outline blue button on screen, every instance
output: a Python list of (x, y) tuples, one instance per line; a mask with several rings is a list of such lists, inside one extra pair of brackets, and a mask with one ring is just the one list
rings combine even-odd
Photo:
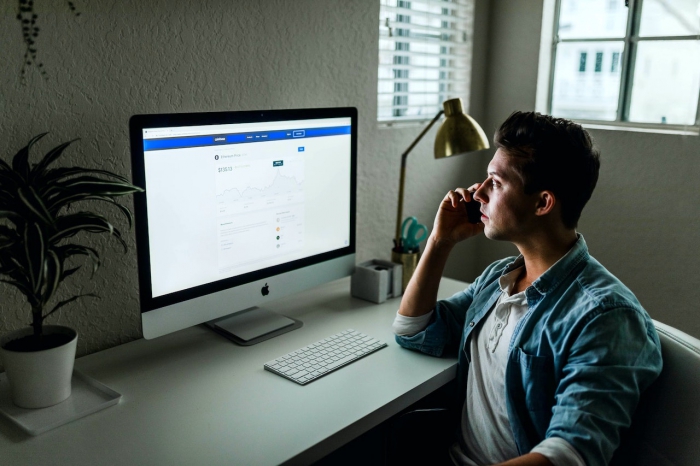
[(303, 147), (298, 147), (298, 152), (304, 152), (305, 148), (302, 146)]

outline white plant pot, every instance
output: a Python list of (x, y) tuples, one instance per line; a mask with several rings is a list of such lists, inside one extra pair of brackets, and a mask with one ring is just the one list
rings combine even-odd
[(33, 330), (30, 326), (5, 335), (0, 340), (0, 358), (4, 365), (9, 383), (12, 400), (15, 405), (22, 408), (42, 408), (57, 404), (67, 399), (71, 393), (71, 383), (77, 343), (77, 334), (74, 330), (67, 327), (52, 325), (44, 325), (43, 330), (44, 334), (66, 334), (73, 337), (69, 342), (61, 346), (46, 350), (31, 352), (9, 351), (3, 348), (7, 342), (32, 334)]

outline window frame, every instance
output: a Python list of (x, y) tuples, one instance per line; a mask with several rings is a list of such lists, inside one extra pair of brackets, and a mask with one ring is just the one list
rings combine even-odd
[[(548, 81), (546, 91), (546, 102), (539, 100), (539, 110), (551, 115), (557, 47), (559, 43), (576, 42), (588, 42), (623, 41), (624, 45), (620, 59), (619, 65), (621, 69), (620, 88), (616, 119), (611, 121), (603, 120), (575, 119), (588, 127), (604, 129), (618, 129), (677, 134), (696, 135), (700, 134), (700, 92), (698, 92), (696, 110), (696, 118), (694, 124), (687, 125), (679, 124), (650, 123), (629, 121), (629, 116), (638, 42), (648, 41), (700, 40), (700, 35), (639, 37), (639, 31), (644, 0), (630, 0), (625, 2), (629, 10), (624, 38), (615, 37), (560, 39), (558, 34), (560, 13), (562, 0), (545, 0), (543, 16), (543, 25), (542, 38), (543, 44), (547, 41), (551, 43), (549, 60), (545, 63), (541, 58), (539, 69), (548, 73)], [(551, 21), (551, 35), (546, 33), (546, 22)], [(538, 93), (543, 91), (541, 81), (538, 87)], [(546, 49), (541, 46), (541, 53)]]

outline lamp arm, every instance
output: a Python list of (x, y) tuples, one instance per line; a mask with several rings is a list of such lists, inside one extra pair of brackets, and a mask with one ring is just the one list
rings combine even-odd
[(399, 190), (396, 227), (395, 242), (396, 247), (402, 247), (400, 233), (403, 209), (404, 188), (406, 164), (407, 157), (410, 152), (417, 144), (441, 116), (443, 115), (444, 111), (440, 110), (437, 114), (406, 150), (401, 157), (401, 166)]

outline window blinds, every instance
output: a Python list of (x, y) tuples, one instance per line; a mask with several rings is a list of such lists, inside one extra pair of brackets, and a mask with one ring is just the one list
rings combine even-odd
[(440, 110), (443, 101), (450, 98), (461, 97), (465, 103), (469, 101), (474, 0), (380, 0), (378, 92), (378, 121), (424, 120), (432, 118)]

